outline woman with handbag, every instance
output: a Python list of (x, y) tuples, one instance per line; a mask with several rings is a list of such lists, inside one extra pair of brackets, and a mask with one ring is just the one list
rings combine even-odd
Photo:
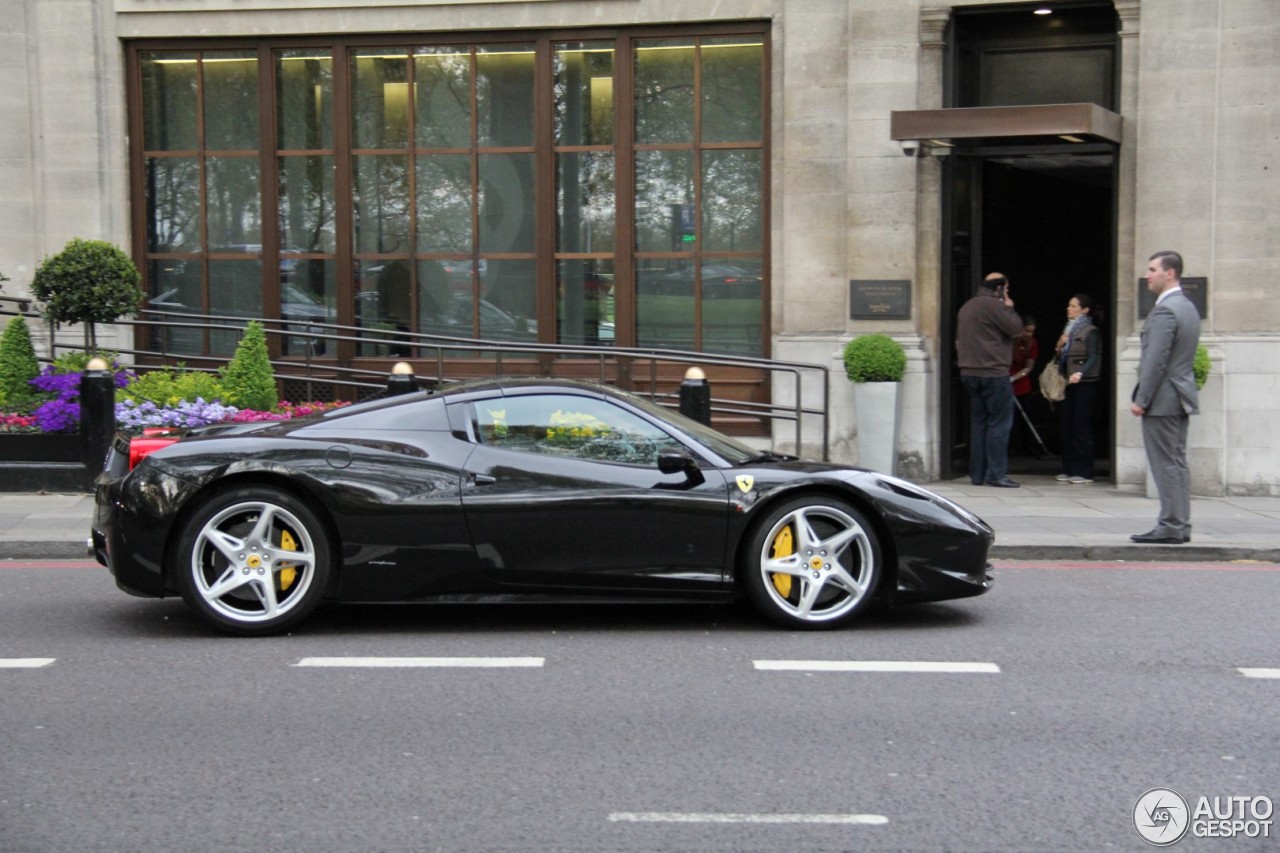
[(1094, 447), (1094, 412), (1102, 368), (1102, 337), (1096, 326), (1096, 302), (1086, 294), (1077, 294), (1070, 299), (1067, 309), (1067, 323), (1055, 349), (1055, 362), (1066, 383), (1065, 394), (1061, 408), (1062, 472), (1056, 478), (1060, 483), (1085, 484), (1093, 482)]

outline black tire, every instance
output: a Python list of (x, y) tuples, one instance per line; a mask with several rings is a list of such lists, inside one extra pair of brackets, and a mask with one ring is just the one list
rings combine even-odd
[(294, 496), (272, 487), (243, 487), (216, 494), (197, 510), (185, 526), (177, 549), (177, 584), (187, 605), (201, 618), (225, 632), (243, 636), (261, 636), (282, 631), (297, 625), (317, 607), (327, 589), (332, 568), (332, 550), (328, 535), (318, 516)]
[(739, 576), (752, 603), (765, 617), (782, 626), (794, 629), (831, 629), (849, 624), (869, 607), (884, 572), (877, 535), (864, 516), (847, 502), (823, 495), (795, 498), (768, 509), (751, 531), (741, 557)]

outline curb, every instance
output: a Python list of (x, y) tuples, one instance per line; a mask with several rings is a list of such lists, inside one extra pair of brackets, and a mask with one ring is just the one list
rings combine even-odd
[(12, 559), (36, 560), (45, 559), (82, 559), (97, 562), (89, 552), (85, 541), (64, 541), (0, 541), (0, 557)]
[(1243, 561), (1269, 563), (1280, 563), (1280, 548), (1254, 548), (1234, 546), (1185, 545), (1107, 545), (1085, 546), (1055, 545), (997, 545), (989, 549), (988, 558), (1004, 560), (1060, 560), (1114, 562), (1226, 562)]

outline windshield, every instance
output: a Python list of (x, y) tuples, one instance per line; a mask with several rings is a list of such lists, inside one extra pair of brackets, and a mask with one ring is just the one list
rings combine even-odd
[(732, 464), (739, 464), (759, 455), (758, 451), (738, 441), (671, 409), (664, 407), (638, 395), (630, 395), (630, 401), (652, 415), (676, 427), (697, 440)]

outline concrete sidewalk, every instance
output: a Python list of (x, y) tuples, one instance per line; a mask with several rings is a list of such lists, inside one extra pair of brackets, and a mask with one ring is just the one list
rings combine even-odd
[[(928, 484), (928, 488), (963, 505), (990, 523), (998, 535), (991, 557), (1000, 559), (1111, 560), (1152, 561), (1156, 560), (1201, 561), (1252, 560), (1280, 563), (1280, 497), (1194, 498), (1192, 502), (1193, 540), (1187, 545), (1139, 545), (1129, 542), (1129, 535), (1149, 531), (1154, 525), (1158, 507), (1156, 500), (1100, 482), (1089, 485), (1062, 484), (1047, 476), (1022, 476), (1019, 490), (970, 485), (968, 479)], [(0, 494), (0, 559), (64, 559), (85, 557), (94, 498), (85, 494)]]
[(961, 504), (987, 521), (997, 532), (992, 558), (1031, 559), (1166, 561), (1208, 561), (1253, 560), (1280, 563), (1280, 497), (1192, 497), (1192, 542), (1181, 545), (1140, 545), (1129, 541), (1130, 535), (1150, 531), (1155, 525), (1159, 508), (1158, 501), (1137, 491), (1123, 489), (1104, 483), (1073, 485), (1059, 482), (1049, 475), (1013, 476), (1023, 486), (1015, 490), (972, 485), (968, 478), (928, 484), (928, 488)]

